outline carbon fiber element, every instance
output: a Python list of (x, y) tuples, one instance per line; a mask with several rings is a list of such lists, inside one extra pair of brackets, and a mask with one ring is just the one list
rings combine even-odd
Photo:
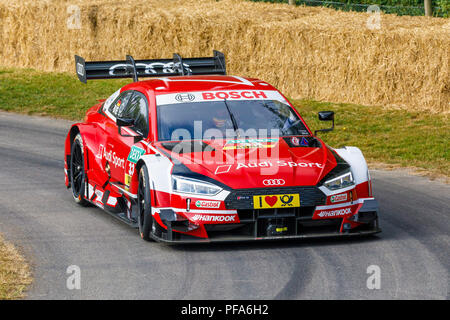
[(253, 200), (253, 196), (258, 195), (296, 194), (297, 192), (300, 196), (300, 207), (306, 206), (311, 207), (311, 206), (324, 205), (326, 202), (326, 195), (321, 190), (314, 186), (305, 186), (301, 187), (291, 187), (269, 188), (241, 189), (232, 191), (225, 200), (226, 209), (254, 209)]
[(319, 185), (323, 185), (324, 182), (340, 175), (344, 172), (350, 168), (350, 165), (341, 157), (331, 148), (327, 148), (332, 154), (335, 158), (337, 164), (319, 183)]

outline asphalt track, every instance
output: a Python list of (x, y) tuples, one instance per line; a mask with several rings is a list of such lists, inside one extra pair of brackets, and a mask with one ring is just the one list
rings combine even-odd
[[(63, 144), (70, 122), (45, 118), (21, 116), (0, 112), (0, 232), (21, 249), (32, 264), (35, 280), (27, 295), (29, 299), (449, 299), (450, 238), (450, 186), (401, 172), (375, 170), (371, 172), (374, 182), (374, 192), (379, 201), (382, 233), (368, 238), (338, 239), (278, 242), (186, 245), (174, 246), (142, 241), (134, 229), (94, 207), (82, 208), (75, 204), (64, 184), (63, 161)], [(81, 273), (81, 290), (68, 290), (66, 284), (67, 268), (72, 265), (80, 266)], [(380, 289), (367, 288), (368, 268), (371, 264), (380, 267)]]

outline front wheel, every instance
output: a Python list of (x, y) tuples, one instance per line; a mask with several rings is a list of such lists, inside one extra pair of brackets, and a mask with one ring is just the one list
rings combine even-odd
[(151, 200), (149, 178), (147, 168), (144, 164), (140, 169), (139, 173), (138, 196), (138, 218), (139, 232), (142, 239), (149, 241), (151, 240), (151, 235), (153, 222), (153, 218), (151, 210)]

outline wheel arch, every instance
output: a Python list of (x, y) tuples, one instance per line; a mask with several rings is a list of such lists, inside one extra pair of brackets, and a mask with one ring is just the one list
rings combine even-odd
[(65, 184), (67, 188), (71, 187), (70, 175), (68, 173), (71, 156), (72, 145), (74, 140), (76, 136), (80, 131), (77, 125), (73, 125), (70, 129), (66, 137), (65, 144), (64, 164), (65, 176)]
[(338, 149), (334, 149), (345, 161), (349, 163), (353, 175), (355, 180), (355, 183), (358, 184), (369, 181), (368, 165), (360, 149), (356, 147), (346, 146)]
[(69, 132), (70, 138), (70, 149), (72, 146), (72, 144), (76, 136), (76, 135), (80, 133), (80, 130), (78, 126), (77, 125), (73, 125), (75, 126), (72, 126)]
[(81, 133), (79, 126), (79, 124), (74, 124), (70, 129), (67, 135), (65, 143), (65, 152), (66, 158), (70, 159), (71, 151), (73, 142), (77, 134)]
[(149, 183), (151, 202), (152, 206), (156, 205), (155, 204), (156, 198), (156, 193), (153, 187), (154, 184), (152, 180), (151, 173), (145, 161), (141, 157), (136, 164), (134, 172), (132, 179), (132, 183), (134, 184), (133, 190), (137, 190), (135, 191), (138, 192), (139, 178), (139, 173), (142, 167), (145, 165), (148, 171), (147, 171), (149, 179)]
[[(145, 163), (142, 159), (139, 159), (135, 166), (135, 168), (134, 173), (132, 178), (132, 182), (135, 186), (136, 187), (132, 189), (134, 190), (137, 190), (138, 188), (139, 178), (139, 174), (140, 170)], [(150, 172), (149, 174), (149, 179), (150, 177)], [(151, 184), (151, 180), (150, 178), (150, 182)]]
[(141, 156), (136, 165), (135, 171), (136, 183), (138, 180), (138, 176), (140, 168), (145, 164), (148, 170), (149, 180), (153, 206), (167, 204), (168, 200), (168, 195), (170, 195), (172, 190), (171, 181), (171, 175), (173, 164), (168, 158), (163, 155), (157, 153), (155, 154), (148, 154)]
[(95, 149), (91, 148), (95, 145), (96, 137), (95, 128), (90, 124), (81, 123), (77, 123), (72, 125), (66, 137), (65, 144), (65, 154), (64, 158), (65, 166), (66, 182), (66, 186), (69, 188), (71, 184), (70, 178), (66, 171), (69, 169), (72, 145), (75, 138), (79, 133), (81, 135), (85, 160), (86, 166), (86, 170), (89, 170), (91, 166), (90, 165), (91, 163), (90, 158), (92, 158), (91, 151)]

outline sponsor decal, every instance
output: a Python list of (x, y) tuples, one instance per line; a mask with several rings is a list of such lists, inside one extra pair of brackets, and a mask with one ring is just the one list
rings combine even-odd
[(128, 192), (129, 188), (131, 181), (131, 175), (125, 174), (125, 178), (124, 180), (125, 186), (125, 188)]
[(265, 186), (281, 186), (285, 184), (285, 180), (281, 179), (266, 179), (262, 181)]
[(270, 167), (277, 166), (281, 167), (286, 166), (290, 167), (317, 168), (323, 168), (323, 165), (319, 163), (294, 162), (291, 161), (289, 162), (283, 160), (279, 160), (275, 162), (270, 161), (266, 161), (255, 163), (248, 163), (246, 164), (242, 163), (238, 163), (236, 167), (236, 170), (243, 168)]
[(215, 174), (219, 174), (228, 173), (230, 170), (232, 166), (233, 165), (220, 165), (216, 168), (215, 173)]
[(309, 146), (308, 140), (304, 137), (302, 137), (300, 145), (301, 144), (303, 146), (307, 146), (305, 147)]
[(225, 99), (259, 99), (257, 98), (263, 99), (267, 99), (267, 96), (264, 91), (227, 91), (219, 92), (221, 91), (217, 92), (204, 92), (203, 91), (202, 96), (204, 100)]
[(127, 160), (135, 164), (136, 164), (139, 159), (145, 152), (145, 150), (136, 146), (132, 146), (132, 147), (128, 156)]
[(164, 105), (168, 104), (192, 102), (216, 101), (225, 99), (230, 100), (274, 100), (286, 103), (286, 101), (282, 95), (278, 92), (273, 90), (236, 90), (234, 91), (209, 91), (201, 92), (179, 93), (160, 94), (156, 96), (157, 105)]
[(118, 157), (114, 151), (110, 150), (109, 151), (105, 148), (103, 144), (99, 144), (99, 150), (96, 156), (96, 158), (100, 159), (104, 158), (105, 159), (111, 164), (115, 167), (125, 168), (125, 159)]
[(261, 195), (253, 196), (254, 209), (273, 208), (279, 208), (300, 207), (300, 198), (299, 194), (283, 194), (281, 195)]
[(233, 144), (250, 143), (261, 143), (276, 142), (279, 140), (275, 138), (264, 138), (262, 139), (241, 139), (231, 140), (227, 140), (226, 144)]
[(134, 173), (135, 169), (135, 164), (130, 162), (128, 164), (128, 173), (131, 177)]
[(293, 137), (288, 137), (284, 138), (285, 142), (290, 146), (288, 147), (308, 147), (310, 146), (308, 138), (304, 137), (301, 137), (295, 136)]
[(243, 144), (239, 144), (231, 146), (224, 146), (223, 149), (225, 150), (240, 149), (244, 149), (263, 148), (272, 148), (276, 145), (274, 144), (270, 144), (252, 143), (241, 143)]
[(201, 208), (219, 208), (220, 206), (220, 201), (211, 201), (199, 200), (195, 202), (196, 207)]
[(331, 210), (325, 210), (318, 213), (317, 216), (322, 218), (329, 217), (337, 217), (346, 215), (352, 213), (351, 207), (346, 208)]
[(236, 216), (235, 214), (231, 215), (205, 215), (201, 214), (203, 215), (195, 215), (189, 219), (193, 221), (210, 222), (236, 222)]
[(323, 165), (319, 163), (294, 162), (290, 161), (290, 162), (282, 160), (274, 161), (269, 160), (269, 161), (256, 162), (242, 163), (238, 163), (235, 166), (231, 165), (220, 165), (216, 167), (215, 174), (225, 174), (229, 172), (233, 169), (234, 170), (254, 168), (282, 167), (286, 166), (290, 167), (313, 168), (323, 168)]
[[(179, 67), (180, 66), (173, 62), (164, 63), (160, 62), (148, 63), (150, 64), (142, 63), (136, 63), (136, 69), (144, 69), (145, 74), (168, 73), (174, 73), (178, 72)], [(120, 70), (122, 73), (126, 71), (128, 65), (123, 63), (113, 65), (109, 69), (109, 74), (111, 75), (122, 74), (116, 71)], [(183, 62), (183, 66), (186, 72), (193, 73), (189, 65)]]
[(330, 198), (330, 200), (332, 203), (346, 201), (347, 199), (347, 193), (345, 193), (341, 194), (335, 195)]
[(117, 205), (117, 198), (110, 196), (108, 199), (106, 204), (109, 206), (114, 207)]
[(195, 100), (195, 95), (194, 95), (190, 93), (180, 93), (182, 94), (177, 94), (174, 99), (180, 102), (190, 102)]
[(240, 149), (261, 148), (270, 148), (274, 147), (276, 142), (279, 140), (277, 139), (240, 139), (236, 140), (228, 140), (223, 148), (224, 150), (235, 149)]

